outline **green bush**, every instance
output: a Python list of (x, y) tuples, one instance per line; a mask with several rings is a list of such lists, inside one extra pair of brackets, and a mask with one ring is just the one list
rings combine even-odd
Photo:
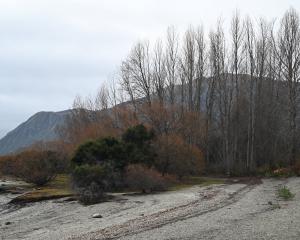
[(90, 165), (87, 164), (83, 165), (74, 167), (73, 174), (72, 174), (74, 186), (79, 195), (79, 199), (82, 203), (87, 204), (93, 204), (102, 201), (105, 196), (105, 192), (109, 189), (110, 184), (107, 177), (109, 173), (106, 167), (99, 165)]
[(284, 199), (285, 200), (289, 200), (293, 198), (294, 198), (295, 195), (292, 193), (291, 192), (286, 186), (284, 186), (278, 189), (278, 196)]
[(154, 164), (155, 155), (155, 151), (152, 145), (152, 141), (154, 138), (154, 132), (151, 130), (147, 130), (147, 128), (143, 125), (138, 125), (128, 129), (125, 132), (122, 136), (122, 138), (127, 156), (128, 159), (127, 164), (140, 164), (138, 163), (144, 164), (150, 167)]
[(107, 170), (102, 166), (98, 165), (92, 165), (85, 164), (87, 165), (76, 166), (73, 172), (73, 180), (75, 184), (75, 186), (79, 188), (84, 187), (86, 187), (92, 184), (93, 182), (100, 186), (104, 188), (108, 185), (106, 181)]
[[(149, 165), (153, 164), (154, 156), (154, 151), (151, 144), (154, 135), (152, 131), (148, 131), (143, 125), (138, 125), (138, 126), (130, 128), (124, 133), (121, 140), (115, 138), (109, 137), (87, 142), (78, 147), (72, 159), (72, 172), (74, 187), (78, 191), (81, 201), (88, 204), (100, 201), (106, 191), (120, 188), (120, 186), (124, 185), (124, 181), (121, 181), (125, 173), (125, 170), (128, 165), (132, 163), (141, 163)], [(147, 172), (142, 171), (140, 177), (136, 177), (137, 182), (144, 179)], [(160, 183), (156, 182), (155, 187), (152, 183), (151, 188), (159, 190)]]
[(84, 188), (79, 189), (78, 194), (79, 192), (79, 201), (86, 205), (95, 204), (103, 201), (105, 198), (106, 197), (104, 189), (100, 186), (94, 182), (92, 182), (91, 185), (88, 186)]
[(77, 149), (72, 160), (73, 169), (72, 174), (73, 184), (75, 189), (79, 194), (80, 200), (86, 204), (96, 203), (102, 200), (105, 192), (113, 188), (116, 188), (120, 183), (120, 175), (119, 173), (123, 171), (126, 165), (126, 156), (124, 151), (124, 147), (122, 142), (115, 138), (104, 138), (85, 143)]
[(142, 146), (150, 141), (154, 138), (154, 133), (151, 129), (150, 132), (144, 125), (140, 124), (139, 125), (132, 127), (128, 128), (124, 133), (122, 136), (122, 140), (127, 143), (131, 143), (136, 145), (138, 146)]
[(72, 160), (72, 164), (75, 166), (86, 164), (92, 165), (96, 164), (100, 164), (109, 163), (113, 168), (117, 170), (121, 170), (125, 168), (126, 162), (126, 157), (125, 150), (124, 146), (122, 142), (115, 138), (109, 137), (110, 138), (105, 138), (93, 141), (90, 141), (83, 144), (77, 149)]

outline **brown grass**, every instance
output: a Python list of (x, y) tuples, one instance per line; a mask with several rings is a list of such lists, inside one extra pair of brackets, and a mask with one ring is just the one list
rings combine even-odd
[(174, 185), (167, 190), (172, 191), (176, 191), (187, 188), (195, 186), (207, 186), (215, 184), (224, 184), (226, 180), (221, 178), (200, 177), (195, 176), (191, 177), (189, 177), (185, 178), (181, 181)]
[(33, 189), (11, 200), (11, 203), (19, 203), (17, 204), (24, 203), (37, 202), (45, 200), (56, 199), (66, 197), (70, 197), (74, 195), (70, 185), (70, 177), (67, 175), (58, 175), (56, 178), (47, 185), (40, 188)]

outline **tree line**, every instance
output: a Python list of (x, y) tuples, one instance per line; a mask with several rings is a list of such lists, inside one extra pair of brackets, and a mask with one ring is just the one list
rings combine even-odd
[(299, 156), (299, 122), (300, 42), (299, 14), (291, 7), (278, 22), (269, 22), (263, 18), (253, 21), (250, 17), (242, 18), (237, 10), (230, 21), (230, 29), (226, 33), (221, 21), (206, 35), (203, 26), (188, 28), (182, 37), (176, 31), (174, 27), (168, 27), (165, 40), (159, 40), (151, 47), (149, 42), (145, 41), (136, 43), (121, 64), (117, 82), (113, 81), (109, 86), (103, 86), (95, 98), (82, 99), (78, 97), (74, 102), (74, 112), (70, 120), (66, 131), (62, 131), (70, 142), (77, 143), (86, 138), (96, 138), (97, 136), (118, 135), (127, 128), (139, 123), (145, 124), (152, 128), (158, 136), (180, 138), (188, 144), (195, 145), (205, 154), (206, 170), (231, 174), (243, 174), (256, 172), (259, 168), (271, 168), (295, 165)]

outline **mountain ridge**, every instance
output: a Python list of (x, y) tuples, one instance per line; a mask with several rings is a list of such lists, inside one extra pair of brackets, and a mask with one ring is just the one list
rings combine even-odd
[(14, 129), (6, 134), (0, 141), (0, 155), (5, 155), (14, 153), (20, 149), (28, 147), (36, 142), (41, 141), (51, 141), (55, 140), (59, 138), (56, 131), (57, 127), (63, 125), (67, 116), (71, 113), (71, 110), (65, 110), (56, 112), (50, 111), (40, 111), (33, 115), (24, 122), (19, 125)]

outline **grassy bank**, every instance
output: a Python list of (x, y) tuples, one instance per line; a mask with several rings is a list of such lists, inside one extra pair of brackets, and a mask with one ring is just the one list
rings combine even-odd
[(36, 188), (33, 189), (15, 198), (10, 202), (13, 203), (21, 203), (38, 202), (38, 201), (54, 199), (65, 197), (70, 197), (74, 195), (74, 194), (71, 188), (70, 176), (68, 175), (58, 175), (55, 179), (48, 184), (42, 187)]
[[(75, 195), (71, 187), (71, 181), (69, 175), (58, 175), (55, 179), (48, 184), (42, 187), (29, 189), (28, 191), (12, 200), (11, 203), (15, 203), (19, 204), (24, 203), (37, 202), (45, 200), (56, 199), (66, 197), (71, 197)], [(222, 178), (200, 177), (187, 177), (169, 187), (167, 191), (176, 191), (180, 190), (194, 186), (207, 186), (215, 184), (224, 184), (227, 180)], [(126, 193), (126, 190), (122, 191), (116, 191), (119, 192)]]
[(168, 189), (171, 191), (177, 191), (182, 189), (187, 188), (194, 186), (207, 186), (215, 184), (223, 184), (225, 183), (225, 179), (219, 178), (201, 177), (189, 177), (187, 178), (186, 178), (176, 184), (175, 184)]

